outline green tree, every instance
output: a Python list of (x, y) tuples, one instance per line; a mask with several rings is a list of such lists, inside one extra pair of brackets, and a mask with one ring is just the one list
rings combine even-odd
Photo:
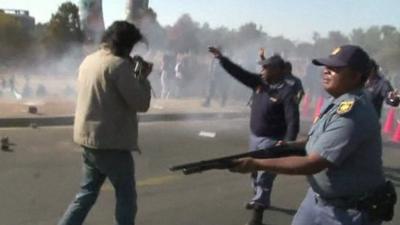
[(33, 39), (30, 31), (24, 28), (20, 22), (16, 17), (12, 16), (0, 11), (0, 58), (2, 61), (7, 63), (18, 58), (20, 58), (26, 54), (32, 44)]
[(183, 14), (172, 27), (167, 27), (167, 34), (169, 41), (169, 46), (172, 51), (179, 53), (194, 52), (198, 52), (199, 48), (200, 48), (199, 41), (197, 38), (197, 34), (199, 30), (199, 24), (193, 21), (191, 17), (187, 14)]
[(297, 56), (306, 60), (314, 56), (313, 53), (314, 55), (313, 49), (314, 51), (314, 46), (310, 43), (304, 42), (302, 42), (296, 45), (296, 54)]
[(295, 50), (295, 46), (293, 42), (286, 38), (282, 36), (275, 36), (277, 37), (273, 37), (269, 38), (268, 42), (268, 46), (271, 46), (274, 53), (278, 53), (282, 55), (283, 57), (287, 57), (291, 55), (294, 51)]
[(349, 44), (350, 40), (350, 39), (339, 31), (330, 31), (327, 37), (326, 38), (319, 36), (321, 35), (315, 32), (313, 35), (314, 45), (314, 54), (317, 56), (322, 56), (330, 53), (334, 49), (340, 46), (345, 44)]
[(379, 26), (373, 26), (369, 28), (368, 28), (365, 33), (365, 42), (363, 46), (370, 54), (375, 55), (381, 50), (382, 46), (382, 42), (383, 36), (381, 32), (381, 30)]
[(328, 34), (328, 41), (330, 45), (333, 48), (331, 49), (336, 48), (342, 45), (349, 44), (350, 40), (350, 39), (339, 31), (330, 31)]
[(66, 2), (61, 5), (56, 13), (57, 14), (53, 14), (48, 25), (47, 30), (42, 41), (48, 53), (52, 55), (60, 55), (64, 53), (72, 46), (79, 46), (83, 43), (84, 37), (81, 27), (79, 17), (79, 11), (78, 7), (74, 4), (70, 2)]
[(366, 35), (363, 29), (359, 28), (355, 29), (354, 28), (350, 34), (350, 39), (352, 43), (358, 45), (362, 46), (365, 45), (365, 35)]
[(366, 49), (371, 56), (373, 58), (386, 70), (390, 73), (396, 73), (400, 70), (400, 66), (398, 62), (400, 61), (400, 34), (395, 27), (388, 25), (380, 26), (375, 26), (369, 27), (364, 33), (364, 30), (360, 28), (353, 30), (350, 36), (352, 43), (359, 45)]
[(400, 57), (400, 34), (395, 27), (391, 26), (382, 26), (381, 29), (381, 45), (380, 43), (381, 48), (376, 53), (374, 56), (376, 59), (385, 70), (389, 72), (389, 74), (394, 74), (394, 73), (398, 74), (400, 70), (400, 63), (399, 65)]

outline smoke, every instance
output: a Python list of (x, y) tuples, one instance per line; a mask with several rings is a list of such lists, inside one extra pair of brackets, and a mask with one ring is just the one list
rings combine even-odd
[(84, 56), (82, 47), (78, 46), (74, 46), (61, 56), (57, 57), (47, 57), (44, 51), (36, 50), (43, 53), (37, 54), (35, 59), (29, 63), (21, 63), (17, 61), (13, 61), (7, 69), (2, 71), (1, 82), (2, 84), (0, 88), (2, 94), (1, 98), (10, 101), (18, 101), (27, 102), (47, 100), (52, 99), (52, 100), (59, 99), (59, 101), (74, 101), (76, 93), (76, 87), (75, 83), (77, 75), (78, 68)]
[[(189, 14), (185, 14), (171, 26), (163, 27), (158, 23), (156, 13), (150, 8), (143, 12), (140, 20), (135, 23), (144, 35), (148, 44), (140, 43), (136, 45), (132, 53), (142, 55), (144, 59), (154, 63), (153, 71), (149, 78), (152, 84), (156, 96), (160, 98), (162, 90), (161, 79), (163, 60), (164, 56), (168, 55), (174, 59), (171, 66), (173, 74), (169, 83), (169, 98), (194, 98), (206, 100), (210, 93), (210, 88), (213, 75), (210, 71), (212, 56), (207, 51), (208, 45), (219, 46), (223, 49), (223, 53), (233, 61), (251, 72), (258, 73), (261, 68), (257, 65), (258, 57), (258, 51), (260, 47), (265, 48), (267, 56), (278, 52), (293, 64), (295, 75), (303, 76), (307, 64), (305, 60), (298, 59), (292, 51), (283, 45), (288, 42), (282, 37), (271, 37), (259, 27), (253, 23), (248, 23), (235, 30), (228, 29), (224, 27), (211, 28), (209, 24), (200, 24), (193, 20)], [(34, 92), (39, 84), (47, 90), (42, 96), (58, 95), (62, 97), (70, 97), (75, 95), (75, 81), (79, 65), (86, 54), (95, 50), (98, 46), (74, 46), (61, 56), (48, 58), (42, 49), (43, 54), (35, 55), (35, 63), (27, 65), (18, 65), (9, 73), (17, 75), (18, 83), (27, 83), (18, 89), (22, 93)], [(216, 89), (212, 104), (221, 104), (223, 93), (219, 90), (223, 88), (227, 96), (227, 105), (236, 102), (245, 106), (251, 95), (251, 90), (240, 83), (225, 73), (221, 79), (224, 85)]]

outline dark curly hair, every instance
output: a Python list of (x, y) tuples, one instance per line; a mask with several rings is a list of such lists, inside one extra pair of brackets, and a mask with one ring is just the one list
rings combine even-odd
[(143, 37), (139, 29), (134, 25), (128, 22), (124, 21), (116, 21), (111, 25), (110, 25), (104, 33), (102, 37), (101, 42), (106, 45), (107, 49), (108, 47), (114, 55), (124, 57), (128, 56), (132, 49), (135, 44), (143, 39)]

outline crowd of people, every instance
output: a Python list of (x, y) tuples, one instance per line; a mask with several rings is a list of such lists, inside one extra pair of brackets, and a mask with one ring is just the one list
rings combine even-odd
[[(264, 211), (270, 207), (273, 182), (277, 174), (306, 175), (310, 187), (293, 220), (293, 225), (332, 224), (351, 224), (376, 225), (391, 219), (396, 196), (392, 184), (385, 179), (383, 172), (381, 139), (379, 117), (383, 101), (393, 106), (400, 105), (400, 96), (378, 72), (378, 66), (360, 46), (345, 45), (337, 48), (327, 57), (312, 60), (313, 66), (323, 67), (322, 74), (316, 72), (308, 79), (317, 80), (322, 79), (319, 89), (329, 97), (304, 140), (296, 140), (300, 129), (299, 114), (299, 105), (305, 93), (300, 79), (292, 74), (291, 63), (276, 54), (266, 58), (262, 49), (259, 53), (260, 72), (252, 72), (243, 68), (224, 55), (219, 47), (208, 48), (213, 58), (209, 71), (212, 75), (203, 106), (208, 107), (217, 91), (221, 92), (220, 104), (225, 106), (227, 98), (220, 76), (230, 76), (251, 90), (249, 150), (253, 151), (279, 145), (306, 149), (306, 156), (292, 156), (273, 159), (261, 159), (247, 158), (235, 160), (231, 171), (251, 174), (254, 195), (244, 207), (254, 212), (247, 225), (262, 225)], [(104, 33), (100, 49), (86, 57), (79, 68), (77, 104), (74, 125), (74, 141), (83, 147), (82, 162), (84, 170), (80, 190), (60, 221), (58, 225), (81, 225), (97, 198), (106, 177), (110, 180), (115, 190), (116, 202), (115, 218), (118, 225), (133, 225), (137, 211), (134, 163), (131, 151), (137, 151), (138, 123), (136, 113), (148, 111), (151, 98), (151, 87), (148, 77), (152, 69), (152, 63), (139, 64), (130, 57), (133, 48), (142, 38), (140, 31), (133, 25), (124, 21), (116, 21)], [(161, 78), (161, 98), (180, 97), (186, 71), (184, 59), (166, 54), (162, 59)], [(138, 65), (144, 69), (137, 70)]]

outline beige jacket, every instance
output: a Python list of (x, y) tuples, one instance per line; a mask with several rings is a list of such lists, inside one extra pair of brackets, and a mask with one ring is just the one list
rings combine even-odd
[(137, 112), (144, 112), (148, 110), (150, 104), (151, 94), (151, 87), (148, 80), (139, 80), (134, 77), (133, 66), (130, 60), (115, 56), (107, 49), (101, 48), (101, 49), (86, 57), (80, 66), (78, 79), (77, 83), (78, 87), (78, 94), (75, 115), (73, 140), (78, 144), (92, 148), (99, 149), (138, 150), (137, 140), (138, 134), (138, 129)]

